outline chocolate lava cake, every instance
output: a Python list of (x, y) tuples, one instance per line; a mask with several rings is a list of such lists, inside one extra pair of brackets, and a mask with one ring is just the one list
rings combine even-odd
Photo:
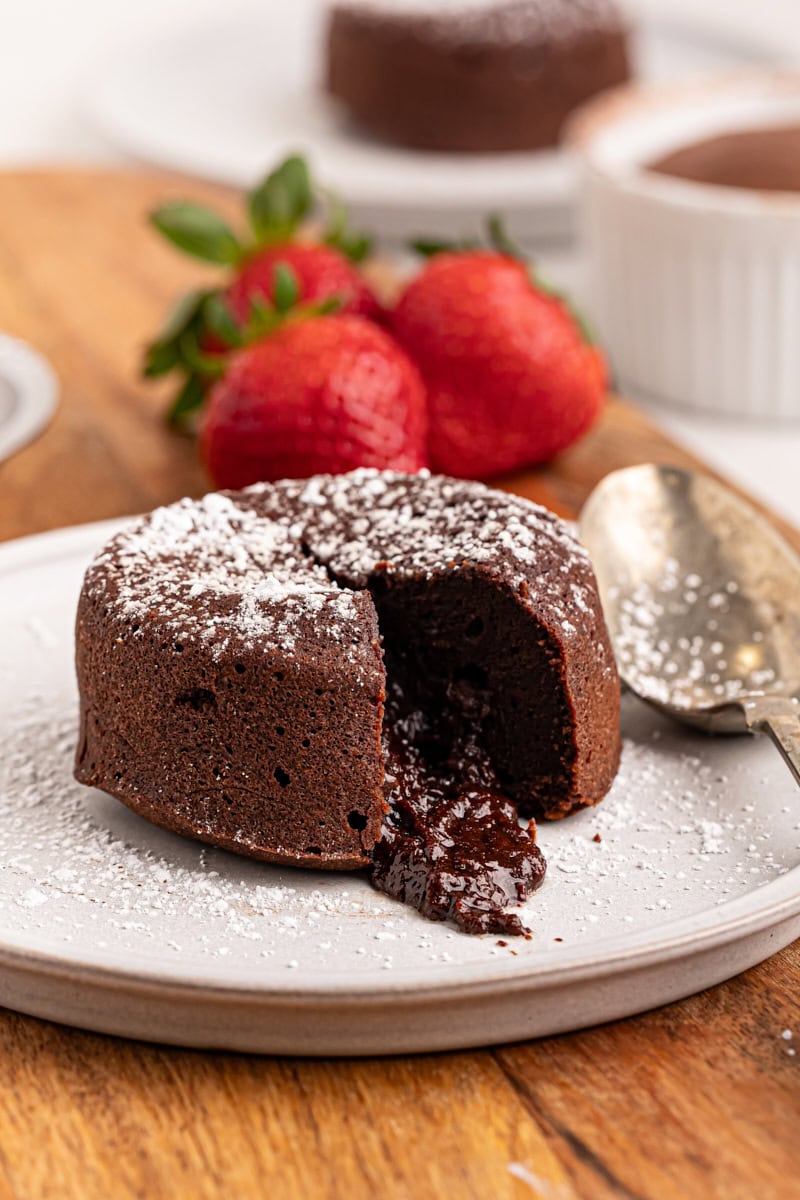
[(619, 759), (619, 684), (589, 559), (566, 526), (546, 509), (470, 481), (365, 471), (257, 486), (160, 508), (115, 536), (88, 568), (79, 603), (75, 644), (82, 717), (75, 772), (81, 782), (104, 789), (159, 826), (257, 858), (315, 868), (355, 869), (371, 866), (375, 885), (436, 917), (454, 917), (465, 929), (522, 932), (518, 919), (501, 911), (540, 884), (545, 865), (521, 816), (556, 818), (603, 799), (614, 777)]
[(419, 0), (333, 0), (328, 17), (326, 87), (358, 126), (381, 139), (421, 149), (463, 152), (488, 152), (532, 149), (556, 145), (568, 114), (595, 94), (630, 78), (627, 25), (613, 0), (449, 0), (435, 5)]

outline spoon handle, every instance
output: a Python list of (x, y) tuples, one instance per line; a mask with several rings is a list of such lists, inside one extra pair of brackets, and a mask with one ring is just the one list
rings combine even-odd
[(796, 781), (800, 786), (800, 705), (790, 700), (764, 698), (754, 705), (745, 707), (749, 728), (767, 733), (779, 750), (794, 776)]

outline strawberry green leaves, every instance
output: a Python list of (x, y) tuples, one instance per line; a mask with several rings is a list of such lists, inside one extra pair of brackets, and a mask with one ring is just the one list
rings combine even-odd
[(337, 195), (331, 192), (324, 192), (327, 208), (327, 227), (324, 234), (324, 243), (338, 250), (354, 263), (361, 263), (372, 250), (372, 239), (365, 234), (354, 231), (350, 228), (347, 210)]
[(210, 382), (222, 372), (226, 354), (272, 332), (284, 320), (335, 312), (346, 302), (346, 279), (339, 293), (313, 303), (301, 303), (303, 289), (294, 271), (282, 260), (276, 263), (266, 291), (259, 281), (252, 296), (231, 306), (227, 297), (262, 253), (280, 253), (285, 247), (315, 244), (297, 236), (301, 224), (316, 213), (329, 224), (319, 241), (357, 262), (369, 252), (370, 240), (348, 229), (346, 210), (335, 197), (314, 189), (306, 161), (296, 153), (286, 158), (246, 196), (247, 225), (238, 231), (214, 211), (186, 199), (163, 203), (150, 213), (150, 223), (174, 246), (199, 261), (228, 269), (227, 287), (194, 290), (177, 303), (163, 329), (147, 348), (142, 370), (145, 378), (157, 378), (174, 372), (183, 376), (181, 389), (167, 416), (171, 424), (181, 424), (201, 407)]
[(288, 263), (277, 262), (273, 270), (273, 291), (271, 303), (258, 295), (251, 300), (248, 318), (240, 333), (238, 345), (246, 345), (268, 336), (289, 320), (296, 321), (335, 313), (342, 307), (343, 299), (335, 294), (320, 301), (301, 303), (297, 276)]
[(223, 219), (209, 209), (189, 201), (173, 201), (158, 206), (150, 215), (151, 224), (174, 245), (186, 253), (205, 262), (231, 266), (236, 265), (243, 257), (243, 249), (236, 236)]
[(531, 265), (529, 272), (532, 285), (541, 293), (550, 297), (561, 305), (568, 314), (577, 328), (584, 342), (588, 345), (595, 345), (597, 340), (590, 324), (587, 319), (575, 305), (570, 296), (551, 282)]
[(272, 242), (284, 240), (292, 236), (301, 222), (310, 214), (314, 205), (314, 196), (307, 164), (302, 157), (294, 155), (287, 158), (252, 191), (247, 195), (247, 208), (256, 246), (261, 246)]
[(465, 252), (480, 249), (482, 244), (476, 239), (462, 239), (453, 241), (437, 240), (425, 238), (420, 238), (410, 241), (409, 246), (414, 252), (424, 258), (429, 258), (441, 253), (454, 253)]
[(263, 246), (291, 238), (301, 222), (312, 210), (314, 200), (307, 164), (298, 156), (291, 156), (265, 178), (246, 198), (250, 228), (243, 237), (238, 236), (220, 216), (203, 206), (190, 201), (171, 201), (158, 206), (150, 215), (150, 222), (177, 248), (202, 261), (223, 266), (236, 266), (249, 254)]
[(320, 198), (324, 200), (329, 222), (323, 240), (357, 263), (370, 251), (370, 239), (348, 228), (346, 210), (336, 196), (314, 189), (306, 161), (300, 155), (290, 155), (245, 196), (249, 228), (239, 235), (215, 212), (191, 201), (180, 200), (167, 202), (157, 207), (150, 215), (151, 224), (177, 248), (202, 261), (223, 266), (235, 266), (263, 247), (291, 240), (302, 223), (318, 209)]
[(410, 243), (411, 248), (422, 257), (428, 258), (440, 253), (458, 253), (484, 249), (488, 246), (499, 253), (525, 262), (524, 252), (510, 237), (505, 229), (502, 217), (496, 213), (490, 213), (486, 219), (486, 242), (482, 242), (480, 238), (465, 238), (450, 240), (419, 238)]
[(281, 262), (276, 264), (273, 274), (274, 284), (273, 298), (275, 308), (280, 315), (288, 313), (291, 308), (298, 303), (299, 295), (299, 288), (297, 278), (294, 272), (287, 264)]
[(268, 336), (287, 321), (332, 314), (342, 305), (342, 299), (335, 295), (318, 302), (301, 304), (298, 277), (288, 263), (278, 261), (272, 270), (272, 297), (255, 296), (251, 301), (247, 320), (242, 323), (236, 321), (222, 290), (196, 290), (186, 295), (178, 302), (157, 338), (146, 348), (143, 373), (149, 379), (175, 372), (183, 376), (183, 382), (167, 413), (168, 423), (174, 426), (184, 426), (202, 406), (211, 383), (225, 373), (226, 353)]
[(181, 298), (174, 308), (157, 338), (146, 348), (143, 371), (145, 378), (156, 378), (177, 371), (185, 378), (167, 413), (168, 424), (175, 426), (181, 426), (201, 407), (209, 384), (221, 366), (221, 358), (204, 353), (201, 347), (206, 330), (211, 329), (214, 316), (219, 310), (221, 299), (217, 293), (207, 290), (196, 290)]
[(201, 316), (206, 329), (215, 339), (227, 347), (232, 348), (243, 345), (243, 335), (223, 295), (219, 292), (209, 292), (203, 305)]
[(489, 243), (497, 252), (526, 262), (526, 256), (524, 251), (509, 235), (502, 217), (499, 213), (490, 213), (487, 218), (486, 225)]
[(198, 289), (183, 296), (174, 307), (158, 336), (146, 349), (143, 370), (145, 378), (156, 378), (167, 374), (182, 363), (181, 341), (189, 332), (197, 332), (202, 326), (207, 302), (214, 293)]
[(206, 395), (206, 387), (202, 379), (196, 375), (189, 375), (171, 405), (167, 413), (167, 422), (176, 429), (185, 426), (189, 420), (203, 405)]

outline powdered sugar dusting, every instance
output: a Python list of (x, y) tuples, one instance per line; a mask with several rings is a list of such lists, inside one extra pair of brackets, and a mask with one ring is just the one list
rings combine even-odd
[[(608, 598), (617, 607), (615, 647), (622, 673), (638, 694), (651, 700), (681, 708), (722, 704), (746, 695), (755, 696), (777, 687), (776, 665), (772, 660), (773, 652), (762, 628), (754, 623), (749, 603), (740, 603), (735, 581), (713, 586), (695, 573), (685, 574), (674, 559), (666, 559), (659, 579), (639, 582), (628, 594), (611, 587)], [(723, 628), (732, 646), (728, 652), (719, 636)], [(668, 636), (666, 630), (676, 630), (675, 636)]]
[(318, 477), (307, 484), (295, 485), (297, 502), (310, 510), (303, 535), (316, 556), (340, 574), (363, 584), (379, 569), (387, 569), (394, 577), (468, 570), (480, 565), (495, 568), (509, 586), (518, 590), (567, 638), (586, 633), (575, 619), (575, 609), (590, 617), (597, 613), (594, 578), (587, 554), (568, 526), (549, 511), (523, 498), (499, 492), (479, 483), (429, 476), (424, 472), (415, 477), (364, 470), (341, 476)]
[(219, 657), (234, 638), (236, 649), (270, 642), (290, 653), (311, 619), (327, 613), (325, 632), (341, 639), (350, 643), (360, 621), (353, 594), (332, 583), (324, 569), (304, 555), (288, 515), (274, 521), (223, 493), (212, 493), (196, 501), (186, 500), (158, 509), (115, 537), (96, 559), (87, 575), (87, 589), (94, 598), (110, 604), (132, 628), (132, 636), (142, 636), (147, 623), (156, 622), (179, 640), (199, 637)]
[(422, 0), (333, 0), (333, 7), (357, 12), (375, 19), (414, 22), (418, 30), (422, 21), (425, 35), (445, 43), (466, 44), (477, 42), (492, 44), (536, 44), (550, 40), (568, 40), (602, 31), (617, 31), (624, 22), (615, 0), (441, 0), (434, 6)]
[[(152, 626), (180, 643), (199, 639), (215, 658), (247, 648), (273, 646), (291, 656), (301, 639), (338, 642), (354, 669), (369, 649), (357, 641), (364, 619), (354, 591), (334, 581), (332, 574), (362, 589), (383, 563), (396, 575), (458, 571), (489, 565), (532, 606), (536, 606), (562, 640), (586, 636), (585, 623), (576, 621), (576, 610), (589, 618), (590, 637), (597, 611), (594, 578), (585, 552), (566, 525), (544, 508), (479, 484), (437, 477), (362, 470), (343, 475), (257, 485), (241, 493), (214, 493), (159, 509), (114, 537), (88, 570), (87, 596), (121, 618), (120, 638), (141, 637)], [(604, 637), (597, 636), (595, 650), (606, 670), (612, 667)]]

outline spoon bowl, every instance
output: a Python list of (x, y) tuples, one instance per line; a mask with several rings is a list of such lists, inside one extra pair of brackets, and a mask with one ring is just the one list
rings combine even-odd
[(671, 467), (648, 464), (611, 473), (594, 490), (580, 516), (580, 535), (592, 559), (621, 678), (642, 698), (680, 721), (717, 733), (737, 733), (763, 730), (769, 732), (800, 779), (800, 556), (761, 514), (729, 489), (708, 476)]

